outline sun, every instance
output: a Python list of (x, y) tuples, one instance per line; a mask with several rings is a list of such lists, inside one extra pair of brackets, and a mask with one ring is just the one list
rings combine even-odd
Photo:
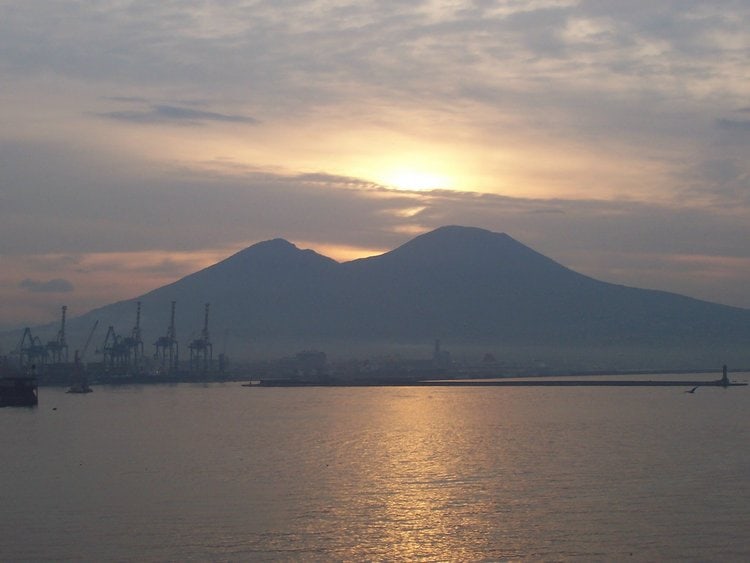
[(381, 182), (387, 186), (402, 190), (418, 191), (440, 189), (452, 189), (454, 181), (449, 175), (417, 168), (407, 167), (396, 167), (385, 171), (381, 175)]
[(395, 143), (389, 152), (363, 154), (349, 160), (344, 164), (344, 175), (365, 179), (385, 188), (409, 192), (439, 190), (465, 190), (467, 175), (466, 158), (452, 150), (428, 147), (423, 150), (415, 150), (408, 146), (402, 147)]
[(387, 172), (384, 176), (384, 180), (387, 185), (398, 189), (407, 190), (413, 190), (417, 191), (449, 188), (451, 183), (449, 178), (444, 175), (407, 168), (402, 168)]

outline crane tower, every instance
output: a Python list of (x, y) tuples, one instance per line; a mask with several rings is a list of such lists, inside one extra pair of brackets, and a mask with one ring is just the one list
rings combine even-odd
[(122, 340), (127, 350), (128, 362), (136, 372), (139, 370), (144, 353), (143, 350), (143, 344), (140, 325), (141, 309), (141, 301), (138, 301), (136, 311), (136, 320), (135, 325), (132, 330), (130, 335)]
[(43, 345), (39, 337), (33, 336), (29, 327), (26, 327), (24, 331), (20, 342), (18, 346), (19, 362), (19, 366), (22, 371), (38, 364), (46, 364), (48, 356), (48, 351), (47, 346)]
[(179, 347), (176, 339), (175, 320), (175, 315), (176, 301), (171, 301), (171, 312), (170, 323), (166, 335), (159, 338), (154, 344), (156, 348), (155, 358), (160, 361), (162, 372), (168, 373), (172, 373), (176, 371), (179, 363)]
[(210, 341), (208, 328), (209, 308), (209, 303), (205, 303), (204, 326), (200, 338), (194, 340), (189, 344), (190, 354), (190, 367), (191, 371), (201, 371), (206, 372), (211, 368), (212, 362), (212, 345)]
[(128, 363), (128, 349), (122, 337), (116, 333), (113, 326), (109, 326), (105, 338), (104, 343), (101, 350), (105, 367), (109, 371), (121, 374), (127, 371)]
[(66, 316), (67, 306), (63, 305), (62, 308), (60, 329), (58, 331), (56, 340), (50, 341), (47, 343), (46, 347), (49, 359), (53, 363), (64, 363), (68, 361), (68, 346), (66, 340)]

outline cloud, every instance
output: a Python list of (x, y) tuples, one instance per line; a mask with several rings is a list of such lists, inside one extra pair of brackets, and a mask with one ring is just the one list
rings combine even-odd
[(742, 120), (734, 119), (720, 118), (716, 120), (717, 126), (722, 129), (734, 132), (750, 133), (750, 120)]
[(0, 254), (54, 254), (165, 251), (198, 251), (209, 248), (235, 247), (279, 236), (290, 239), (373, 248), (391, 248), (407, 240), (397, 230), (415, 225), (423, 231), (446, 224), (466, 224), (504, 231), (530, 244), (564, 253), (567, 246), (609, 249), (640, 246), (687, 254), (694, 252), (744, 256), (748, 252), (750, 201), (737, 200), (747, 173), (741, 159), (705, 159), (679, 181), (687, 185), (688, 177), (726, 198), (732, 206), (706, 205), (692, 197), (676, 201), (601, 200), (594, 198), (530, 198), (440, 190), (417, 192), (394, 191), (357, 178), (321, 173), (289, 175), (245, 169), (230, 162), (224, 170), (218, 162), (213, 169), (167, 167), (163, 165), (155, 170), (122, 154), (119, 160), (107, 160), (97, 153), (78, 154), (74, 149), (0, 143), (0, 183), (7, 188), (0, 197)]
[(135, 110), (115, 111), (100, 113), (100, 116), (116, 120), (142, 124), (178, 123), (184, 125), (196, 125), (202, 122), (215, 122), (238, 123), (255, 125), (260, 122), (251, 116), (228, 114), (199, 110), (179, 106), (156, 104), (145, 110)]
[(30, 292), (39, 293), (68, 293), (73, 291), (74, 287), (72, 283), (65, 279), (57, 278), (46, 281), (41, 281), (29, 279), (27, 278), (20, 282), (19, 287), (23, 288)]
[[(277, 236), (322, 245), (346, 245), (356, 248), (393, 248), (414, 234), (448, 223), (473, 225), (505, 232), (573, 267), (584, 265), (591, 275), (603, 272), (593, 261), (654, 248), (657, 254), (745, 256), (750, 232), (747, 150), (750, 126), (745, 78), (750, 71), (746, 50), (750, 4), (709, 0), (512, 0), (501, 2), (405, 2), (398, 0), (292, 2), (231, 0), (166, 2), (102, 0), (98, 2), (19, 2), (0, 19), (0, 104), (4, 109), (0, 136), (0, 255), (17, 259), (22, 255), (196, 251), (237, 247)], [(437, 165), (456, 157), (474, 177), (488, 180), (480, 188), (467, 181), (462, 187), (505, 195), (452, 192), (394, 192), (374, 183), (372, 174), (390, 153), (407, 161), (412, 154)], [(4, 285), (37, 300), (58, 297), (17, 287), (17, 279), (69, 278), (90, 299), (89, 281), (56, 264), (48, 269), (6, 270)], [(658, 268), (645, 268), (634, 258), (627, 262), (628, 279), (660, 287)], [(148, 267), (170, 275), (171, 262), (148, 263)], [(445, 145), (465, 148), (462, 154), (430, 152)], [(400, 150), (403, 138), (414, 151)], [(718, 285), (705, 291), (728, 292)]]
[(380, 189), (381, 187), (370, 181), (363, 180), (359, 178), (323, 173), (305, 173), (294, 176), (294, 179), (304, 183), (317, 184), (315, 185), (338, 186), (343, 188), (364, 189)]
[(143, 97), (137, 96), (103, 96), (104, 99), (117, 102), (136, 103), (143, 103), (141, 104), (149, 103), (149, 100)]

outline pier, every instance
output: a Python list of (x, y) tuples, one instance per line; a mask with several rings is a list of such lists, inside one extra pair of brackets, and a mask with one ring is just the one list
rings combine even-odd
[(727, 387), (748, 386), (747, 382), (730, 382), (724, 383), (720, 380), (706, 381), (670, 380), (582, 380), (557, 379), (553, 377), (537, 378), (528, 377), (523, 379), (451, 380), (345, 380), (322, 381), (283, 379), (265, 379), (245, 386), (252, 387), (342, 387), (391, 386), (436, 387), (692, 387)]
[(248, 387), (304, 387), (308, 386), (329, 387), (401, 386), (428, 387), (688, 387), (692, 388), (703, 387), (730, 387), (747, 386), (748, 382), (734, 382), (729, 379), (727, 367), (723, 366), (721, 378), (713, 380), (665, 380), (609, 379), (594, 379), (587, 376), (580, 379), (566, 379), (556, 376), (543, 377), (480, 379), (446, 379), (424, 380), (403, 378), (345, 379), (265, 379), (247, 384)]

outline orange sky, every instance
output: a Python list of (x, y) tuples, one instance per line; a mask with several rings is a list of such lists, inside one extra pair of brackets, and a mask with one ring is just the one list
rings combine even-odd
[(443, 224), (464, 224), (507, 233), (572, 268), (605, 280), (672, 291), (750, 308), (748, 263), (750, 232), (750, 87), (747, 51), (750, 7), (668, 2), (609, 3), (550, 0), (529, 2), (459, 3), (421, 2), (393, 6), (386, 15), (377, 2), (316, 2), (282, 6), (233, 0), (218, 4), (133, 2), (131, 8), (106, 0), (93, 5), (40, 2), (15, 4), (0, 21), (0, 199), (0, 328), (54, 320), (62, 303), (79, 312), (153, 289), (264, 239), (282, 237), (340, 260), (380, 253)]

